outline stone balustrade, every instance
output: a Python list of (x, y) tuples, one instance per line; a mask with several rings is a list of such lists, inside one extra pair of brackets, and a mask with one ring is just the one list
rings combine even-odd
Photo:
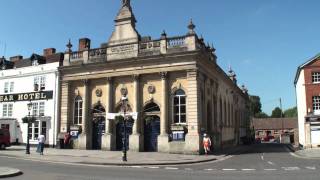
[(198, 50), (207, 48), (202, 41), (195, 35), (187, 36), (181, 36), (173, 37), (162, 39), (145, 41), (141, 41), (137, 43), (133, 43), (114, 46), (103, 48), (99, 48), (80, 51), (68, 53), (65, 54), (65, 61), (64, 66), (79, 64), (85, 64), (98, 62), (109, 61), (120, 59), (130, 58), (137, 57), (152, 56), (164, 54), (168, 54), (175, 53)]

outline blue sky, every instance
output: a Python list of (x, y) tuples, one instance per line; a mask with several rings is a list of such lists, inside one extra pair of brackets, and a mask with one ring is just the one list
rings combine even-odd
[[(132, 0), (133, 9), (138, 22), (137, 29), (142, 36), (148, 35), (158, 39), (164, 28), (169, 36), (182, 35), (187, 32), (187, 27), (190, 17), (195, 22), (197, 34), (204, 36), (204, 40), (214, 44), (218, 58), (218, 64), (226, 71), (230, 64), (237, 74), (239, 85), (245, 84), (248, 88), (250, 93), (261, 97), (263, 111), (270, 113), (275, 106), (279, 106), (279, 98), (282, 98), (284, 109), (295, 106), (295, 92), (293, 82), (297, 67), (320, 51), (320, 10), (320, 1), (314, 0), (302, 1), (296, 0), (183, 0)], [(113, 21), (119, 9), (121, 0), (27, 0), (0, 0), (0, 57), (4, 54), (4, 49), (6, 43), (5, 57), (9, 57), (20, 54), (28, 58), (33, 52), (41, 54), (43, 48), (54, 47), (59, 51), (65, 51), (67, 40), (71, 38), (75, 49), (78, 43), (78, 38), (87, 37), (91, 39), (93, 47), (97, 47), (102, 43), (107, 41), (113, 30)]]

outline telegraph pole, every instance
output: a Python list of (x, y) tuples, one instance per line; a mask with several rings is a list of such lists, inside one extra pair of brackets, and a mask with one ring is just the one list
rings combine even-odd
[(283, 117), (282, 113), (283, 115), (282, 108), (282, 102), (281, 98), (279, 98), (280, 106), (281, 113), (280, 117), (282, 122), (281, 121), (282, 125), (282, 131), (280, 135), (280, 144), (281, 142), (282, 136), (284, 132), (284, 124)]

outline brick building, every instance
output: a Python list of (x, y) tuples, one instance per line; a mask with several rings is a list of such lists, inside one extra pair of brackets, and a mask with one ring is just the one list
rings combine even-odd
[(203, 39), (198, 37), (195, 31), (195, 26), (191, 20), (185, 35), (168, 37), (164, 31), (158, 39), (152, 39), (148, 36), (141, 36), (136, 29), (136, 19), (129, 1), (124, 1), (115, 20), (115, 29), (108, 41), (103, 43), (97, 48), (90, 48), (90, 39), (86, 38), (80, 39), (77, 51), (71, 51), (72, 44), (68, 43), (68, 49), (64, 59), (63, 67), (60, 67), (61, 78), (60, 119), (59, 137), (62, 138), (69, 130), (74, 137), (73, 148), (85, 149), (122, 150), (123, 125), (113, 115), (123, 111), (121, 98), (124, 96), (128, 98), (127, 113), (134, 115), (134, 122), (130, 125), (129, 148), (133, 151), (153, 151), (187, 153), (199, 153), (202, 147), (201, 140), (202, 133), (206, 132), (213, 137), (214, 144), (217, 148), (223, 145), (238, 145), (241, 137), (245, 136), (249, 127), (248, 104), (248, 97), (247, 90), (237, 86), (235, 73), (231, 70), (228, 75), (218, 66), (214, 48), (205, 44)]
[(318, 147), (320, 144), (320, 53), (300, 66), (298, 68), (294, 82), (296, 90), (297, 105), (298, 111), (299, 133), (299, 141), (300, 145), (306, 148), (314, 147)]
[[(253, 118), (252, 123), (252, 127), (254, 128), (255, 132), (255, 139), (260, 138), (261, 140), (268, 139), (268, 136), (271, 136), (275, 138), (273, 139), (279, 142), (297, 144), (299, 143), (298, 124), (298, 119), (296, 118)], [(283, 136), (280, 138), (281, 134)]]

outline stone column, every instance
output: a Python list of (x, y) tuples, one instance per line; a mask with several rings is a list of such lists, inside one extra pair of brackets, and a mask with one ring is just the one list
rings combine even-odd
[(79, 137), (79, 148), (82, 149), (89, 149), (87, 148), (91, 147), (90, 134), (91, 130), (90, 129), (91, 125), (89, 124), (91, 123), (90, 119), (89, 110), (90, 112), (89, 99), (90, 98), (89, 91), (89, 81), (87, 80), (83, 80), (83, 96), (82, 98), (83, 102), (83, 106), (82, 128), (82, 132), (80, 136)]
[[(102, 149), (108, 151), (113, 150), (114, 142), (113, 143), (114, 136), (112, 130), (112, 121), (114, 120), (106, 119), (105, 126), (105, 134), (102, 138)], [(112, 78), (109, 78), (109, 76), (106, 80), (106, 87), (105, 91), (106, 95), (106, 113), (112, 113), (113, 111), (113, 83)]]
[[(139, 116), (138, 116), (137, 120), (136, 118), (133, 125), (132, 134), (130, 137), (130, 142), (129, 147), (131, 151), (138, 151), (142, 150), (142, 144), (140, 132), (140, 124), (141, 124)], [(140, 87), (139, 89), (140, 85), (139, 75), (134, 75), (132, 76), (133, 80), (133, 87), (134, 85), (133, 94), (133, 112), (138, 112), (140, 115)]]
[(200, 126), (199, 127), (200, 120), (199, 118), (201, 114), (200, 87), (199, 75), (197, 70), (191, 70), (187, 72), (187, 79), (188, 83), (187, 92), (188, 92), (187, 97), (187, 117), (188, 133), (185, 138), (185, 147), (184, 151), (187, 153), (197, 154), (202, 147), (200, 138), (201, 138), (199, 134)]
[(61, 84), (61, 94), (59, 98), (58, 96), (61, 105), (60, 110), (60, 122), (58, 122), (60, 126), (57, 127), (60, 128), (60, 133), (58, 134), (57, 143), (58, 147), (60, 144), (60, 139), (63, 139), (65, 134), (68, 130), (70, 123), (70, 119), (69, 117), (71, 109), (70, 106), (70, 100), (69, 102), (70, 96), (70, 83), (67, 81), (63, 81)]
[(168, 87), (168, 79), (167, 81), (168, 76), (167, 72), (162, 72), (160, 73), (161, 79), (161, 83), (162, 87), (161, 94), (162, 94), (161, 99), (161, 104), (160, 131), (160, 135), (158, 138), (158, 151), (163, 152), (167, 152), (169, 151), (168, 134), (168, 96), (169, 92)]

